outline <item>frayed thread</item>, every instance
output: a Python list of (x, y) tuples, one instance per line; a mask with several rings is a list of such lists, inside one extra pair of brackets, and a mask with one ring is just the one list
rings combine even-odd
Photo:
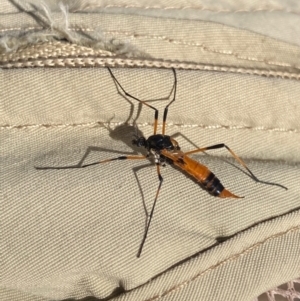
[[(129, 58), (151, 58), (145, 51), (141, 51), (127, 41), (123, 41), (114, 37), (109, 37), (103, 33), (99, 27), (88, 35), (86, 32), (81, 32), (80, 29), (75, 31), (70, 30), (69, 19), (69, 5), (59, 2), (57, 6), (61, 14), (61, 18), (58, 20), (54, 18), (52, 11), (57, 11), (53, 7), (51, 10), (45, 1), (41, 1), (30, 6), (36, 11), (29, 13), (41, 24), (41, 29), (33, 32), (20, 32), (13, 34), (0, 37), (0, 53), (7, 53), (17, 51), (19, 48), (40, 43), (44, 43), (56, 41), (65, 41), (82, 46), (91, 48), (95, 50), (102, 50), (106, 51)], [(28, 2), (23, 0), (22, 3), (28, 7)], [(28, 12), (25, 8), (23, 12)]]

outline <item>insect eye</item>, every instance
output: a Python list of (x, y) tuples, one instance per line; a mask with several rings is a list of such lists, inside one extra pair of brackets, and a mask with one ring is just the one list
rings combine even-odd
[(146, 139), (144, 137), (140, 137), (137, 139), (133, 139), (132, 142), (133, 145), (137, 145), (138, 147), (145, 146), (146, 144)]

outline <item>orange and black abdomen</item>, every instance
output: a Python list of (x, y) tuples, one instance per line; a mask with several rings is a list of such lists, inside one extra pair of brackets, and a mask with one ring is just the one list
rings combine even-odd
[(208, 192), (214, 196), (224, 198), (230, 197), (233, 198), (240, 198), (226, 189), (224, 187), (218, 178), (205, 166), (185, 155), (181, 152), (172, 153), (167, 151), (163, 151), (162, 154), (169, 159), (169, 161), (194, 177)]

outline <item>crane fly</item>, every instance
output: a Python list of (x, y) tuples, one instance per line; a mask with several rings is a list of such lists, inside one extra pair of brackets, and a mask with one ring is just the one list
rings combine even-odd
[(119, 87), (125, 96), (135, 100), (153, 110), (154, 110), (154, 125), (153, 134), (147, 138), (136, 134), (131, 143), (136, 146), (146, 148), (147, 155), (137, 155), (121, 156), (100, 161), (88, 164), (82, 164), (87, 155), (85, 155), (78, 165), (69, 167), (34, 167), (37, 169), (55, 169), (78, 168), (85, 168), (93, 165), (105, 163), (117, 160), (142, 160), (151, 157), (154, 159), (159, 182), (156, 192), (155, 198), (148, 219), (144, 235), (136, 257), (140, 257), (147, 237), (157, 201), (163, 181), (163, 177), (161, 176), (160, 167), (166, 164), (174, 165), (178, 167), (184, 172), (192, 176), (207, 192), (213, 196), (221, 198), (244, 198), (234, 194), (225, 188), (217, 177), (205, 166), (188, 156), (196, 153), (209, 151), (209, 150), (225, 148), (242, 167), (249, 173), (248, 175), (255, 181), (265, 184), (277, 186), (287, 190), (285, 186), (275, 183), (262, 181), (257, 178), (242, 159), (237, 156), (226, 144), (222, 143), (185, 152), (182, 151), (177, 141), (170, 136), (165, 134), (166, 128), (166, 123), (169, 106), (176, 100), (177, 84), (176, 70), (172, 68), (174, 79), (174, 88), (173, 97), (164, 109), (163, 117), (162, 130), (161, 134), (157, 134), (159, 110), (148, 103), (126, 92), (109, 67), (107, 68), (117, 87)]

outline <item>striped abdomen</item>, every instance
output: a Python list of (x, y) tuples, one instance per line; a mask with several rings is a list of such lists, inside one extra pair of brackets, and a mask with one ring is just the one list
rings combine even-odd
[(172, 163), (188, 173), (201, 183), (202, 186), (211, 194), (218, 197), (225, 198), (229, 197), (234, 198), (241, 198), (235, 195), (226, 189), (224, 187), (221, 183), (219, 179), (205, 166), (201, 164), (187, 156), (183, 153), (179, 151), (175, 153), (173, 153), (166, 151), (162, 151), (163, 155), (172, 161)]

